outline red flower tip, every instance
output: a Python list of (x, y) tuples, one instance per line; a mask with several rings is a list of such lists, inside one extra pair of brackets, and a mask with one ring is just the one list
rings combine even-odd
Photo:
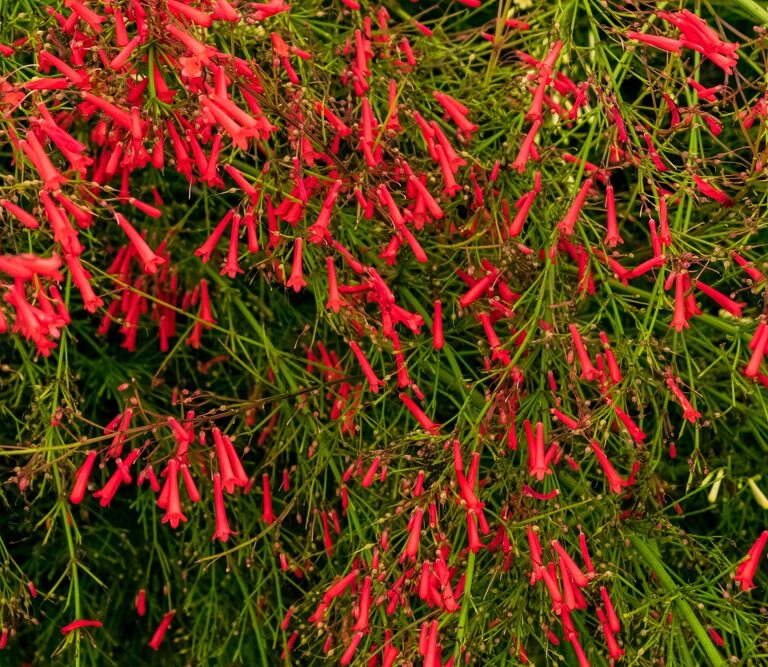
[(92, 620), (78, 619), (63, 627), (61, 629), (62, 634), (65, 635), (75, 630), (87, 627), (103, 627), (103, 622), (96, 620)]

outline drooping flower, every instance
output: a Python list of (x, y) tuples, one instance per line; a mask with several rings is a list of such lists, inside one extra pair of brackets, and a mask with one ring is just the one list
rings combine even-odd
[(89, 478), (98, 452), (92, 449), (86, 456), (85, 460), (78, 470), (75, 478), (75, 482), (69, 497), (71, 503), (78, 504), (82, 501), (85, 495)]
[(572, 203), (563, 219), (558, 223), (558, 227), (564, 235), (570, 235), (573, 233), (575, 224), (577, 221), (588, 194), (593, 184), (594, 177), (589, 177), (584, 181)]
[(72, 622), (61, 628), (62, 635), (66, 635), (75, 630), (87, 627), (103, 627), (103, 622), (96, 620), (79, 619)]
[(683, 409), (683, 417), (694, 424), (701, 415), (693, 406), (678, 385), (679, 380), (672, 375), (671, 369), (668, 369), (666, 383)]
[(693, 174), (693, 179), (699, 191), (704, 195), (725, 207), (730, 207), (734, 205), (734, 201), (724, 192), (703, 179), (696, 174)]
[(418, 553), (421, 537), (421, 529), (422, 525), (423, 511), (421, 507), (417, 507), (409, 520), (408, 527), (409, 534), (405, 547), (400, 559), (401, 563), (407, 560), (415, 561)]
[(214, 493), (215, 519), (216, 528), (212, 540), (218, 539), (225, 543), (234, 532), (230, 529), (226, 513), (222, 484), (221, 473), (214, 473), (213, 477)]
[(162, 524), (169, 522), (172, 528), (177, 528), (180, 522), (186, 522), (187, 518), (182, 512), (180, 498), (178, 481), (179, 463), (178, 459), (174, 457), (169, 460), (167, 467), (167, 475), (165, 484), (168, 490), (166, 512), (162, 520)]
[(591, 441), (590, 445), (595, 454), (608, 481), (609, 487), (614, 493), (621, 493), (623, 488), (629, 485), (629, 482), (621, 478), (607, 457), (604, 451), (596, 441)]
[(762, 532), (748, 552), (746, 559), (739, 564), (736, 569), (734, 578), (741, 587), (743, 591), (748, 591), (755, 588), (754, 582), (754, 578), (765, 547), (768, 542), (768, 530)]
[(663, 36), (637, 32), (638, 31), (626, 31), (625, 35), (628, 39), (641, 42), (658, 49), (666, 51), (671, 53), (680, 54), (683, 43), (680, 39), (676, 39)]
[(386, 384), (377, 377), (370, 363), (359, 345), (356, 341), (350, 341), (349, 345), (356, 357), (365, 377), (369, 384), (371, 391), (378, 394), (379, 386)]
[(444, 338), (443, 327), (442, 304), (439, 299), (434, 301), (434, 311), (432, 328), (433, 346), (436, 350), (441, 350), (444, 346), (445, 342)]
[(158, 651), (164, 639), (172, 620), (175, 615), (175, 611), (173, 609), (172, 611), (166, 612), (148, 644), (153, 650)]
[(595, 380), (600, 378), (600, 371), (594, 367), (582, 340), (576, 324), (570, 324), (569, 328), (576, 352), (582, 371), (581, 376), (587, 380)]
[(142, 262), (144, 271), (149, 274), (155, 274), (159, 266), (167, 261), (162, 257), (156, 254), (149, 246), (144, 239), (124, 216), (118, 212), (115, 212), (115, 218), (118, 224), (125, 233)]
[(269, 476), (266, 472), (262, 476), (263, 504), (262, 520), (269, 525), (273, 524), (277, 520), (273, 510), (272, 503), (271, 490)]
[(299, 292), (307, 284), (303, 277), (303, 268), (302, 257), (303, 239), (298, 236), (295, 240), (292, 265), (292, 269), (290, 277), (286, 284), (287, 287), (292, 288), (295, 292)]

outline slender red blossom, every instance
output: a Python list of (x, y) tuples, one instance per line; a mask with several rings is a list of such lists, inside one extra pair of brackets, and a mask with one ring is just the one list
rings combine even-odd
[(378, 378), (364, 353), (356, 341), (350, 341), (349, 344), (359, 363), (365, 377), (369, 384), (371, 391), (378, 394), (379, 386), (384, 386), (385, 383)]
[(92, 471), (98, 453), (94, 449), (87, 454), (82, 466), (78, 469), (73, 487), (69, 497), (70, 501), (74, 504), (79, 504), (84, 498), (87, 488), (88, 481)]
[(72, 622), (61, 628), (62, 635), (66, 635), (75, 630), (81, 629), (87, 627), (103, 627), (103, 622), (96, 620), (79, 619)]
[(600, 376), (600, 372), (594, 367), (581, 338), (580, 334), (576, 325), (570, 324), (569, 328), (576, 352), (582, 371), (581, 375), (584, 379), (591, 380), (597, 380)]
[(603, 450), (596, 441), (591, 441), (590, 444), (608, 481), (609, 487), (614, 493), (621, 493), (623, 488), (630, 484), (620, 477)]
[(754, 580), (763, 552), (768, 541), (768, 530), (762, 532), (750, 549), (745, 559), (737, 566), (734, 578), (741, 587), (743, 591), (748, 591), (755, 588)]
[(169, 611), (164, 614), (163, 618), (154, 633), (148, 644), (153, 650), (158, 651), (162, 643), (169, 628), (173, 618), (175, 615), (175, 611)]

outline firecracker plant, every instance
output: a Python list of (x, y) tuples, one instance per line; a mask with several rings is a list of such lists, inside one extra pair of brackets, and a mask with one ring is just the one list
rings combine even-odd
[(457, 0), (453, 1), (281, 0), (5, 0), (0, 12), (0, 665), (72, 665), (679, 665), (764, 664), (768, 663), (767, 375), (768, 11), (757, 1)]

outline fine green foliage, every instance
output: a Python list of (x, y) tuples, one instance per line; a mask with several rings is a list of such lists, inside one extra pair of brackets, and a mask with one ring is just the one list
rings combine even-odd
[[(765, 472), (768, 437), (767, 377), (762, 374), (768, 194), (767, 12), (756, 2), (427, 2), (308, 0), (287, 5), (230, 1), (240, 20), (221, 20), (218, 2), (14, 2), (0, 3), (0, 60), (0, 198), (33, 214), (41, 226), (26, 227), (9, 207), (0, 210), (0, 391), (0, 629), (9, 630), (1, 665), (244, 665), (385, 664), (394, 646), (402, 665), (634, 665), (766, 664), (768, 563), (760, 562), (752, 578), (738, 568), (768, 525)], [(24, 325), (20, 293), (39, 309), (54, 284), (71, 321), (36, 339)], [(259, 127), (241, 141), (210, 108), (221, 84)], [(64, 212), (83, 251), (69, 251), (44, 201), (64, 195), (94, 218), (86, 225)], [(240, 459), (246, 475), (223, 494), (231, 536), (223, 528), (214, 485), (223, 478), (221, 433), (231, 439), (230, 462)], [(44, 105), (93, 162), (78, 171), (45, 128)], [(41, 128), (42, 144), (65, 181), (54, 186), (18, 143)], [(26, 254), (61, 257), (59, 276), (13, 274)], [(181, 496), (182, 520), (150, 483), (148, 466)], [(83, 500), (72, 501), (78, 471), (92, 451), (95, 462)], [(77, 85), (41, 55), (48, 51), (91, 78)], [(711, 29), (709, 51), (685, 36), (698, 16)], [(118, 9), (138, 45), (123, 67)], [(596, 611), (608, 613), (602, 586), (616, 610), (621, 630), (606, 630)], [(70, 262), (81, 264), (98, 301), (90, 301)], [(215, 17), (210, 26), (198, 25), (177, 4)], [(76, 11), (81, 6), (104, 17), (98, 32)], [(89, 94), (122, 108), (127, 122), (89, 100)], [(169, 25), (211, 49), (200, 56)], [(156, 646), (147, 646), (165, 615), (171, 624)], [(613, 194), (620, 241), (612, 237), (609, 190)], [(442, 213), (426, 212), (417, 179)], [(334, 291), (329, 260), (340, 289), (340, 306), (328, 307)], [(442, 304), (443, 345), (435, 328), (436, 300)], [(201, 498), (194, 503), (181, 475), (194, 479)], [(63, 88), (36, 89), (38, 78), (56, 78)], [(92, 494), (125, 474), (112, 496)], [(76, 619), (104, 624), (61, 632)], [(215, 230), (229, 211), (235, 216), (217, 239)], [(146, 615), (137, 614), (138, 591), (146, 592)], [(168, 133), (178, 127), (187, 159)], [(350, 572), (349, 586), (330, 588)]]

